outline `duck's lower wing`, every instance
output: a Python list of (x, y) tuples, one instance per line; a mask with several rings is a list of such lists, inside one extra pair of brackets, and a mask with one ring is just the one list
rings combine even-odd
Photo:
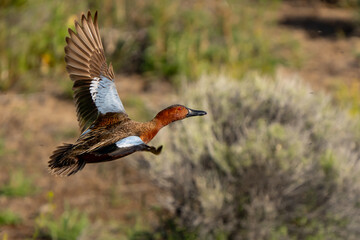
[(58, 148), (53, 154), (49, 163), (49, 169), (53, 174), (61, 176), (69, 176), (74, 174), (79, 171), (84, 167), (86, 163), (95, 163), (109, 161), (124, 157), (137, 151), (147, 151), (157, 155), (162, 151), (162, 146), (155, 148), (155, 147), (146, 145), (139, 137), (135, 136), (130, 136), (119, 141), (115, 143), (104, 146), (98, 148), (93, 151), (88, 152), (78, 155), (76, 150), (74, 150), (75, 145), (70, 144), (66, 144)]
[(121, 158), (138, 151), (147, 151), (157, 155), (162, 151), (162, 146), (157, 148), (146, 144), (142, 141), (140, 137), (136, 136), (130, 136), (115, 143), (109, 145), (103, 146), (91, 152), (86, 153), (78, 156), (87, 163), (95, 163), (115, 160), (116, 159)]

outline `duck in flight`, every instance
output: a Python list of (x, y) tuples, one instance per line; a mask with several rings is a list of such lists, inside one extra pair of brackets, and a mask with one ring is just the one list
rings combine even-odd
[(161, 152), (162, 146), (157, 148), (147, 145), (154, 137), (161, 128), (173, 122), (189, 117), (206, 115), (205, 111), (194, 110), (178, 104), (170, 106), (159, 112), (150, 122), (137, 122), (130, 119), (126, 113), (123, 105), (118, 95), (114, 81), (114, 72), (111, 64), (107, 66), (104, 50), (99, 32), (96, 12), (93, 20), (89, 10), (87, 17), (83, 14), (81, 18), (81, 24), (75, 21), (76, 32), (70, 29), (68, 31), (70, 36), (66, 38), (65, 56), (66, 68), (73, 83), (74, 97), (79, 124), (82, 133), (74, 144), (65, 144), (59, 147), (53, 152), (48, 165), (51, 172), (56, 175), (69, 176), (79, 171), (88, 163), (95, 163), (109, 161), (124, 157), (137, 151), (147, 151), (157, 155)]

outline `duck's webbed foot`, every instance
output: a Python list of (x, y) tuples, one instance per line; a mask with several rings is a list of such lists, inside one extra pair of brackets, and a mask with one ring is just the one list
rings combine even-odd
[(143, 151), (148, 151), (156, 155), (159, 155), (161, 152), (163, 147), (162, 145), (157, 148), (153, 146), (151, 146), (144, 144), (145, 145)]

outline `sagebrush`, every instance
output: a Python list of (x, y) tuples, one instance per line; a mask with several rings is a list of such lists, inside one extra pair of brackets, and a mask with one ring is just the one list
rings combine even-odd
[(359, 119), (351, 119), (347, 114), (347, 110), (342, 111), (331, 105), (331, 99), (324, 94), (315, 92), (293, 79), (266, 80), (259, 77), (250, 77), (240, 82), (233, 81), (223, 77), (203, 77), (197, 84), (186, 89), (185, 94), (181, 99), (185, 99), (188, 106), (208, 110), (208, 115), (202, 118), (186, 120), (181, 123), (172, 125), (170, 130), (162, 132), (159, 141), (164, 144), (164, 152), (158, 157), (148, 156), (149, 171), (154, 177), (157, 184), (167, 190), (168, 196), (162, 198), (163, 207), (173, 213), (176, 222), (180, 227), (195, 233), (201, 239), (356, 239), (359, 234), (360, 215), (359, 202), (360, 190), (359, 173), (360, 143)]

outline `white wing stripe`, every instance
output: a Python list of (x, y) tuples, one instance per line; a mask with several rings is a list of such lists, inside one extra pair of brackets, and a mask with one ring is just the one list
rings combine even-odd
[(121, 148), (132, 147), (132, 146), (144, 144), (140, 137), (136, 136), (129, 136), (115, 143), (118, 148)]
[(96, 77), (91, 81), (91, 82), (89, 90), (90, 90), (90, 93), (94, 102), (96, 101), (97, 89), (99, 84), (100, 78)]
[(124, 112), (125, 114), (125, 110), (117, 92), (116, 87), (113, 81), (104, 76), (100, 76), (100, 78), (95, 77), (91, 83), (89, 89), (90, 93), (95, 104), (97, 108), (100, 113), (105, 114), (109, 112)]

